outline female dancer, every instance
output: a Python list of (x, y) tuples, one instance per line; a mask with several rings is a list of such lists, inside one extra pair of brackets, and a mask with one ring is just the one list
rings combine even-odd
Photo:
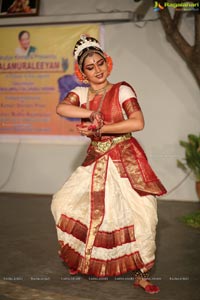
[(112, 84), (107, 80), (112, 68), (112, 59), (104, 53), (98, 41), (91, 37), (81, 36), (74, 49), (74, 56), (77, 62), (75, 73), (82, 80), (88, 80), (90, 87), (78, 87), (69, 92), (65, 99), (57, 106), (57, 113), (62, 116), (82, 119), (82, 123), (76, 127), (79, 133), (90, 138), (91, 142), (84, 162), (72, 175), (63, 186), (53, 197), (51, 209), (55, 220), (60, 248), (59, 255), (69, 266), (71, 274), (79, 273), (93, 275), (98, 277), (117, 276), (132, 270), (136, 271), (135, 276), (134, 286), (141, 287), (147, 292), (152, 294), (159, 292), (159, 287), (153, 284), (148, 280), (149, 276), (148, 272), (154, 264), (155, 258), (155, 242), (157, 219), (157, 209), (155, 196), (164, 194), (166, 190), (151, 168), (143, 150), (136, 139), (132, 137), (131, 133), (143, 129), (144, 125), (143, 115), (134, 90), (127, 82)]

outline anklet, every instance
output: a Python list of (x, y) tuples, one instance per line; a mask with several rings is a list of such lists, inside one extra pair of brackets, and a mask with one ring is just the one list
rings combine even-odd
[(135, 273), (135, 279), (139, 278), (144, 279), (148, 279), (150, 277), (150, 273), (148, 272), (142, 272), (141, 270), (137, 270)]

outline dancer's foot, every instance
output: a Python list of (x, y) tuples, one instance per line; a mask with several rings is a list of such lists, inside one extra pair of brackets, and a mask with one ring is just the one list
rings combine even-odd
[(158, 293), (160, 291), (159, 287), (153, 284), (149, 281), (149, 272), (143, 272), (140, 270), (139, 270), (135, 272), (135, 278), (134, 287), (140, 287), (144, 289), (146, 293), (153, 294)]
[(78, 271), (72, 268), (69, 269), (69, 273), (70, 275), (74, 275), (78, 274)]
[(151, 283), (150, 281), (143, 278), (136, 278), (136, 279), (133, 285), (135, 286), (133, 287), (140, 287), (144, 289), (145, 291), (146, 292), (150, 294), (155, 294), (159, 292), (160, 291), (159, 287)]

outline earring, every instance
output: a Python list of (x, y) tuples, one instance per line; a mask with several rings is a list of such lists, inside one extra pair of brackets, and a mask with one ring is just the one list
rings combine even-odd
[(86, 77), (81, 81), (85, 84), (88, 84), (88, 81)]

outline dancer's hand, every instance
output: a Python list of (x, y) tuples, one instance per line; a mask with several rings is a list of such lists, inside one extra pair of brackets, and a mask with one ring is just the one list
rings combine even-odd
[(85, 123), (77, 124), (76, 126), (77, 130), (82, 136), (86, 136), (88, 137), (94, 135), (94, 130), (96, 130), (96, 127), (90, 122), (83, 122)]

